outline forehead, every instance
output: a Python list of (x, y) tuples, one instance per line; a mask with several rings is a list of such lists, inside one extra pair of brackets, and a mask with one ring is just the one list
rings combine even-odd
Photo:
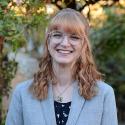
[(84, 31), (84, 25), (79, 18), (72, 15), (70, 15), (66, 14), (68, 15), (59, 16), (55, 17), (51, 22), (49, 28), (50, 31), (57, 30), (63, 30), (64, 32), (71, 33), (79, 34), (79, 35), (83, 33)]

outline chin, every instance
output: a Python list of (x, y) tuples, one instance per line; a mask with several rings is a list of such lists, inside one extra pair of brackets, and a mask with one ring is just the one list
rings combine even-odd
[(68, 59), (70, 58), (64, 58), (66, 59), (62, 58), (64, 59), (58, 58), (60, 59), (55, 59), (55, 62), (62, 65), (68, 65), (73, 63), (75, 61)]

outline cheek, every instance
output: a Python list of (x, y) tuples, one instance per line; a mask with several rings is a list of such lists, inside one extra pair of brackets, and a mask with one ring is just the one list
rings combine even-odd
[(48, 50), (51, 56), (55, 53), (55, 49), (56, 45), (51, 43), (49, 43), (48, 46)]

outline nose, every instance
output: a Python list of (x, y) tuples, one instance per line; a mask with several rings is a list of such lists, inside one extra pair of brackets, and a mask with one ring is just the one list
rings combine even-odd
[(69, 41), (68, 36), (65, 35), (61, 42), (61, 45), (66, 46), (70, 45)]

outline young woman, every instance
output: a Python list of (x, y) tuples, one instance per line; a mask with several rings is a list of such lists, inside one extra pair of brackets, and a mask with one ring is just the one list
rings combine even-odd
[(102, 81), (101, 74), (97, 69), (93, 59), (90, 43), (88, 38), (89, 26), (87, 21), (83, 15), (76, 11), (72, 9), (67, 8), (58, 12), (51, 20), (48, 27), (46, 34), (45, 49), (40, 63), (39, 70), (35, 75), (33, 80), (29, 80), (22, 83), (17, 86), (13, 93), (13, 94), (6, 120), (6, 125), (118, 125), (117, 120), (117, 114), (114, 93), (112, 88), (108, 85)]

